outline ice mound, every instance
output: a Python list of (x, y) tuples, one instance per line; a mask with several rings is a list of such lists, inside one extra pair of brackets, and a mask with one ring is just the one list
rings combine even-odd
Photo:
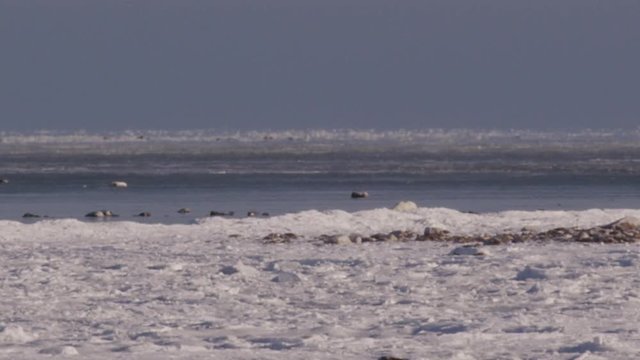
[(37, 336), (27, 333), (20, 325), (10, 325), (6, 326), (0, 325), (0, 344), (23, 344), (34, 340)]
[(640, 218), (639, 218), (632, 216), (627, 216), (623, 218), (611, 223), (604, 226), (602, 227), (605, 228), (618, 228), (626, 230), (636, 229), (636, 228), (640, 227)]
[(233, 265), (224, 266), (220, 269), (220, 273), (226, 275), (236, 275), (244, 277), (251, 277), (257, 275), (260, 271), (250, 266), (244, 264), (240, 261), (239, 261)]
[(400, 201), (391, 209), (393, 210), (401, 212), (412, 212), (417, 210), (418, 206), (414, 202), (410, 201)]
[(56, 356), (61, 356), (66, 357), (79, 355), (79, 354), (76, 348), (72, 346), (55, 346), (57, 347), (46, 348), (39, 351), (40, 355), (41, 354)]
[(478, 246), (472, 245), (466, 245), (468, 246), (463, 246), (454, 248), (450, 253), (450, 255), (463, 255), (480, 256), (484, 256), (489, 255), (489, 252), (482, 248)]
[(568, 353), (576, 353), (597, 352), (601, 352), (610, 351), (614, 350), (614, 349), (611, 343), (607, 342), (604, 338), (597, 336), (592, 341), (588, 341), (574, 346), (564, 347), (559, 350), (559, 352)]
[(542, 280), (547, 279), (547, 276), (544, 270), (535, 268), (528, 266), (527, 265), (524, 269), (518, 272), (515, 279), (519, 281), (524, 281), (532, 279), (537, 280)]

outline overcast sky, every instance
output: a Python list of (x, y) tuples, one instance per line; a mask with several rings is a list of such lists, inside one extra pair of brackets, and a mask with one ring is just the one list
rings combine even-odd
[(636, 128), (640, 123), (640, 0), (440, 0), (315, 0), (226, 0), (134, 0), (124, 1), (74, 0), (0, 0), (0, 130), (73, 129), (97, 130), (218, 128), (222, 129), (345, 128), (522, 128), (545, 129), (606, 128)]

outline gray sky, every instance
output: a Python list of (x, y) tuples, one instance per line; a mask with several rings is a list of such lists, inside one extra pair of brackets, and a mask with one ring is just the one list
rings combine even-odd
[(440, 0), (320, 0), (253, 0), (152, 0), (107, 1), (89, 0), (0, 0), (0, 130), (81, 129), (93, 130), (214, 128), (231, 129), (331, 128), (420, 128), (435, 127), (564, 129), (585, 128), (636, 128), (640, 123), (640, 0)]

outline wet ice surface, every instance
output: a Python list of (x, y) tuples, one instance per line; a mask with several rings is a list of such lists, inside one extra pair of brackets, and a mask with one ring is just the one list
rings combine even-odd
[[(640, 320), (640, 250), (637, 245), (611, 245), (566, 243), (524, 244), (488, 247), (486, 256), (452, 255), (456, 245), (430, 242), (398, 242), (343, 245), (320, 245), (312, 239), (320, 232), (345, 231), (348, 222), (357, 231), (415, 228), (436, 223), (461, 232), (499, 231), (524, 224), (548, 228), (564, 223), (568, 226), (600, 224), (634, 211), (538, 212), (510, 212), (484, 216), (457, 213), (444, 209), (421, 209), (415, 214), (396, 214), (389, 209), (352, 214), (310, 212), (269, 219), (208, 220), (198, 225), (150, 225), (127, 223), (86, 224), (74, 220), (46, 221), (31, 225), (0, 221), (0, 358), (40, 359), (53, 356), (98, 359), (127, 358), (152, 359), (283, 359), (375, 359), (386, 354), (411, 359), (443, 358), (462, 359), (631, 359), (640, 356), (640, 337), (637, 326)], [(290, 244), (263, 245), (259, 236), (274, 230), (293, 230), (304, 237)]]

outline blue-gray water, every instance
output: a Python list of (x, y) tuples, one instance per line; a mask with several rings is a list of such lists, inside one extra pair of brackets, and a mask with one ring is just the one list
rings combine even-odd
[[(273, 215), (312, 209), (340, 209), (350, 211), (392, 206), (399, 200), (412, 200), (424, 207), (443, 207), (476, 212), (543, 209), (564, 210), (595, 208), (640, 208), (640, 149), (637, 145), (639, 134), (615, 133), (548, 134), (528, 133), (486, 133), (479, 137), (471, 131), (456, 133), (381, 134), (377, 132), (313, 134), (288, 133), (235, 135), (231, 137), (198, 134), (192, 142), (193, 134), (166, 135), (162, 138), (156, 133), (118, 135), (114, 137), (78, 135), (6, 135), (0, 138), (0, 177), (10, 181), (0, 185), (0, 219), (21, 219), (26, 212), (57, 218), (84, 218), (85, 214), (94, 210), (107, 209), (119, 214), (118, 220), (171, 223), (188, 223), (213, 211), (233, 211), (236, 216), (245, 216), (249, 210)], [(366, 191), (371, 195), (366, 199), (354, 200), (350, 198), (351, 191)], [(113, 189), (108, 184), (115, 180), (127, 181), (129, 188)], [(153, 215), (145, 219), (132, 216), (146, 210)], [(193, 211), (184, 215), (176, 213), (183, 206)]]

